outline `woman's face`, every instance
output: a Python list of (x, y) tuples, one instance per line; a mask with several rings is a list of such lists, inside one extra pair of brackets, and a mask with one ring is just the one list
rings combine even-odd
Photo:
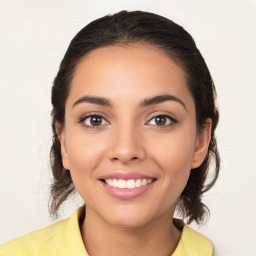
[(175, 206), (175, 202), (185, 187), (188, 180), (191, 168), (197, 168), (203, 160), (209, 143), (210, 121), (204, 132), (198, 133), (196, 127), (195, 104), (186, 84), (184, 71), (162, 51), (152, 46), (139, 44), (131, 44), (126, 46), (110, 46), (97, 49), (89, 53), (77, 66), (66, 103), (65, 111), (65, 128), (58, 132), (62, 148), (63, 166), (69, 169), (76, 189), (87, 205), (87, 214), (94, 215), (111, 224), (126, 227), (141, 226), (164, 216), (172, 216)]

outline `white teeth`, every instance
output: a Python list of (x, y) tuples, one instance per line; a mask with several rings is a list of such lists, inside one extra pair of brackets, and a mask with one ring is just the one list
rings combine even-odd
[(154, 180), (152, 179), (135, 179), (137, 180), (132, 179), (128, 180), (116, 179), (106, 179), (105, 182), (110, 186), (125, 189), (132, 189), (138, 187), (144, 186), (151, 183)]
[[(117, 187), (120, 188), (126, 188), (126, 181), (124, 180), (118, 180), (118, 182)], [(112, 185), (110, 184), (109, 184), (110, 186)]]
[(126, 183), (126, 187), (129, 189), (135, 188), (135, 180), (128, 180)]
[(141, 187), (142, 183), (140, 179), (139, 179), (137, 180), (136, 181), (135, 187), (136, 186), (137, 187)]
[(142, 186), (147, 184), (147, 180), (145, 179), (143, 179), (142, 182)]
[(112, 187), (113, 186), (114, 187), (118, 187), (118, 183), (117, 179), (113, 179)]

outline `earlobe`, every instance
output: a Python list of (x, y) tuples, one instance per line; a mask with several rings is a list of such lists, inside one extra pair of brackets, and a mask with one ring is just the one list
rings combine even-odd
[(198, 133), (195, 145), (195, 150), (193, 156), (191, 166), (191, 170), (200, 166), (204, 160), (207, 154), (209, 145), (211, 138), (211, 134), (212, 120), (209, 118), (207, 118), (204, 125), (203, 130), (199, 132)]
[(68, 155), (67, 152), (65, 137), (65, 131), (64, 129), (59, 122), (55, 122), (55, 128), (58, 138), (60, 142), (61, 148), (62, 162), (65, 169), (69, 169)]

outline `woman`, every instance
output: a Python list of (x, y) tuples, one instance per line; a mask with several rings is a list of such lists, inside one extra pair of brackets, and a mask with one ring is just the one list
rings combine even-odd
[[(54, 179), (52, 186), (51, 215), (57, 217), (59, 206), (76, 190), (85, 201), (85, 205), (76, 210), (70, 217), (45, 228), (8, 242), (0, 247), (0, 255), (164, 255), (205, 255), (213, 255), (213, 244), (208, 238), (191, 229), (181, 220), (173, 218), (175, 209), (180, 212), (189, 224), (194, 221), (201, 225), (207, 216), (207, 208), (201, 201), (202, 194), (213, 186), (219, 174), (219, 159), (214, 134), (218, 121), (218, 113), (215, 103), (215, 88), (208, 69), (192, 38), (182, 27), (163, 17), (150, 13), (137, 11), (133, 12), (122, 11), (96, 20), (85, 27), (74, 37), (62, 61), (52, 88), (52, 105), (53, 143), (51, 151), (52, 168)], [(209, 184), (205, 184), (208, 172), (208, 167), (211, 160), (215, 160), (215, 170), (213, 179)]]

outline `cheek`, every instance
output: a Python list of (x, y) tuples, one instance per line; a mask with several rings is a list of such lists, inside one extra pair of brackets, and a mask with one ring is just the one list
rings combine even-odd
[(171, 135), (161, 139), (159, 138), (157, 143), (155, 143), (156, 147), (155, 146), (152, 152), (152, 156), (154, 156), (154, 160), (158, 165), (162, 171), (164, 178), (164, 182), (163, 186), (169, 194), (170, 190), (177, 192), (177, 197), (182, 192), (187, 183), (189, 177), (194, 150), (194, 146), (195, 136), (193, 136), (193, 131), (186, 133), (185, 132), (178, 134), (178, 133), (173, 136)]
[[(106, 143), (99, 143), (99, 141), (103, 141), (104, 142), (104, 138), (101, 136), (103, 138), (98, 138), (98, 136), (90, 135), (85, 135), (83, 131), (80, 131), (80, 129), (75, 129), (71, 130), (71, 129), (67, 131), (66, 138), (66, 143), (68, 155), (69, 162), (71, 167), (69, 168), (72, 169), (76, 169), (83, 166), (88, 166), (86, 167), (92, 166), (99, 162), (99, 161), (101, 157), (101, 153), (104, 149)], [(85, 168), (88, 169), (90, 168)]]
[(86, 187), (91, 186), (94, 181), (95, 172), (93, 170), (97, 169), (102, 160), (104, 148), (105, 148), (105, 143), (97, 143), (98, 139), (95, 139), (94, 136), (84, 136), (83, 133), (75, 132), (68, 133), (66, 138), (67, 144), (67, 148), (69, 165), (72, 179), (76, 188), (78, 192), (82, 191)]
[(68, 142), (67, 146), (68, 152), (68, 159), (70, 168), (70, 172), (74, 186), (75, 186), (76, 190), (86, 203), (92, 200), (90, 196), (91, 192), (95, 186), (95, 174), (93, 170), (97, 169), (97, 167), (101, 160), (101, 154), (98, 152), (101, 152), (101, 145), (97, 143), (93, 143), (91, 139), (86, 140), (76, 134), (77, 135), (72, 135), (72, 139)]
[(177, 195), (179, 196), (179, 195), (182, 191), (187, 183), (191, 168), (190, 169), (191, 163), (191, 156), (190, 152), (185, 152), (184, 150), (179, 153), (175, 148), (175, 151), (173, 155), (171, 150), (167, 151), (169, 153), (166, 153), (161, 162), (161, 168), (163, 172), (164, 178), (164, 183), (163, 185), (173, 191), (177, 191)]
[(178, 134), (178, 133), (173, 136), (172, 135), (160, 138), (158, 138), (157, 143), (154, 143), (155, 147), (151, 150), (155, 151), (151, 154), (154, 154), (157, 162), (157, 160), (163, 165), (163, 169), (174, 169), (178, 171), (186, 169), (190, 169), (192, 159), (194, 151), (195, 143), (195, 136), (192, 136), (193, 132), (189, 134), (183, 133)]

